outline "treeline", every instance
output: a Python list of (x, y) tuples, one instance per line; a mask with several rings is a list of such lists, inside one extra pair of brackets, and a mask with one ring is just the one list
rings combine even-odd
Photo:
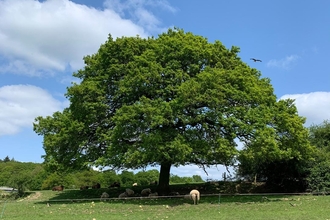
[[(155, 169), (146, 171), (141, 171), (136, 173), (129, 171), (123, 171), (119, 174), (114, 171), (109, 170), (100, 172), (92, 169), (67, 173), (47, 172), (43, 164), (33, 163), (25, 163), (7, 159), (5, 160), (0, 160), (0, 186), (7, 186), (19, 189), (19, 191), (30, 190), (46, 190), (51, 188), (56, 185), (63, 185), (67, 188), (75, 189), (81, 186), (91, 186), (96, 183), (100, 183), (102, 187), (107, 187), (115, 182), (119, 182), (124, 187), (132, 186), (133, 182), (139, 185), (149, 185), (158, 181), (159, 175), (159, 171)], [(200, 175), (194, 175), (191, 177), (181, 177), (172, 174), (170, 180), (170, 184), (184, 183), (204, 182)]]

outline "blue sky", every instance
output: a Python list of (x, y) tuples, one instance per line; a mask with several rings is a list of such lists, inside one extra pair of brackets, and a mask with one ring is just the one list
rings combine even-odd
[[(263, 77), (269, 77), (278, 98), (294, 98), (299, 114), (307, 118), (306, 125), (319, 124), (324, 120), (330, 119), (330, 68), (329, 64), (330, 50), (330, 1), (326, 0), (311, 1), (285, 0), (270, 1), (258, 0), (237, 0), (229, 1), (215, 0), (203, 1), (191, 0), (187, 1), (167, 0), (88, 0), (50, 0), (44, 1), (22, 0), (0, 0), (0, 158), (10, 157), (23, 162), (43, 162), (41, 157), (44, 153), (42, 146), (42, 138), (33, 133), (32, 124), (35, 117), (51, 115), (55, 111), (61, 110), (70, 104), (64, 97), (67, 88), (74, 79), (71, 73), (83, 67), (82, 57), (94, 53), (105, 40), (110, 32), (114, 37), (139, 35), (143, 37), (156, 36), (170, 27), (178, 27), (205, 37), (211, 42), (219, 40), (229, 49), (232, 45), (240, 47), (241, 51), (239, 55), (243, 62), (261, 71)], [(205, 178), (204, 172), (193, 166), (172, 169), (172, 173), (180, 175), (190, 175), (198, 174)], [(220, 179), (223, 169), (209, 169), (209, 178)], [(250, 60), (251, 56), (260, 59), (261, 63), (255, 63)]]

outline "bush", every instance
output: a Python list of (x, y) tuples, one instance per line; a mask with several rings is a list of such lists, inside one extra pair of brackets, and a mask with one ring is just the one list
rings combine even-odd
[(308, 177), (307, 176), (308, 187), (310, 190), (318, 192), (325, 192), (330, 190), (330, 161), (324, 161), (313, 165), (315, 166), (310, 168), (310, 173)]

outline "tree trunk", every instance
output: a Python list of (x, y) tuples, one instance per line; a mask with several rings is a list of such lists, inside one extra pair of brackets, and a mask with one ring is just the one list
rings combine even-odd
[(167, 162), (162, 162), (164, 163), (161, 163), (159, 179), (158, 188), (158, 194), (163, 195), (168, 195), (170, 191), (169, 187), (170, 175), (171, 163)]

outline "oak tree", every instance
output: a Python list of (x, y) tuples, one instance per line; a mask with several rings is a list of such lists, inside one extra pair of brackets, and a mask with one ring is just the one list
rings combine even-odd
[[(251, 68), (238, 57), (239, 48), (234, 46), (228, 50), (220, 41), (210, 42), (205, 38), (179, 29), (170, 29), (156, 37), (143, 38), (139, 37), (123, 37), (114, 39), (110, 36), (95, 54), (84, 57), (85, 67), (72, 75), (82, 80), (68, 88), (66, 95), (70, 102), (69, 107), (48, 117), (37, 117), (34, 126), (35, 132), (44, 136), (45, 161), (51, 166), (57, 167), (61, 166), (76, 168), (88, 165), (107, 166), (116, 169), (134, 169), (160, 165), (159, 189), (168, 189), (171, 166), (195, 164), (203, 168), (216, 164), (232, 165), (237, 155), (236, 140), (250, 143), (251, 147), (262, 143), (275, 154), (285, 152), (276, 150), (285, 144), (286, 139), (278, 136), (297, 131), (283, 124), (283, 133), (278, 134), (273, 126), (275, 114), (274, 109), (279, 109), (269, 78), (263, 78), (258, 70)], [(282, 111), (276, 110), (276, 114)]]

